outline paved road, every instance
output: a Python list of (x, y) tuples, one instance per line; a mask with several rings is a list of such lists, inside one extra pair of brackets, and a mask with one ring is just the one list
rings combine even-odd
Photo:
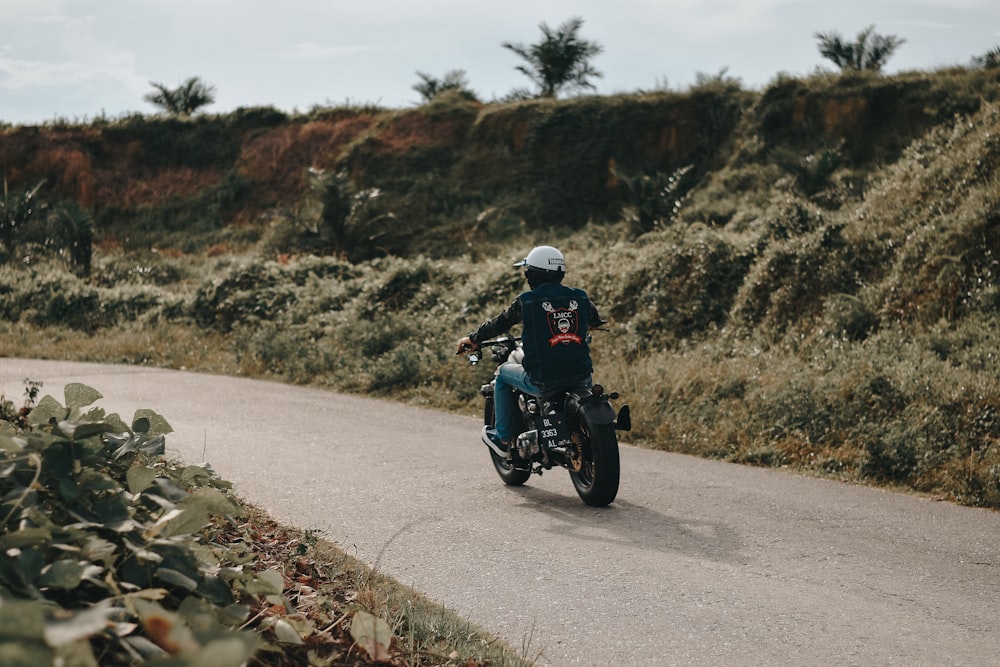
[(98, 405), (129, 419), (136, 408), (151, 408), (164, 415), (176, 431), (168, 437), (168, 452), (193, 463), (206, 460), (246, 498), (288, 524), (317, 530), (355, 555), (519, 646), (528, 642), (530, 655), (542, 651), (539, 665), (996, 665), (1000, 660), (1000, 514), (782, 473), (627, 447), (622, 450), (622, 489), (615, 505), (599, 510), (580, 503), (565, 472), (553, 470), (518, 490), (503, 486), (489, 464), (476, 419), (272, 383), (146, 368), (0, 359), (0, 391), (18, 401), (26, 378), (44, 381), (43, 391), (61, 399), (66, 382), (85, 382), (105, 395)]

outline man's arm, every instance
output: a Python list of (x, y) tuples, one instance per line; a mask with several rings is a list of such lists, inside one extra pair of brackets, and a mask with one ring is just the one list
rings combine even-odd
[(588, 300), (590, 307), (590, 311), (588, 319), (588, 327), (593, 328), (600, 327), (606, 323), (600, 316), (596, 306), (593, 302)]
[(479, 328), (469, 336), (470, 340), (478, 346), (480, 342), (510, 330), (510, 328), (522, 321), (522, 307), (520, 299), (515, 299), (507, 309), (495, 317), (481, 324)]
[(468, 351), (477, 349), (482, 341), (507, 331), (513, 326), (522, 321), (522, 309), (520, 299), (515, 299), (513, 303), (503, 312), (482, 324), (476, 331), (461, 339), (458, 343), (458, 354)]

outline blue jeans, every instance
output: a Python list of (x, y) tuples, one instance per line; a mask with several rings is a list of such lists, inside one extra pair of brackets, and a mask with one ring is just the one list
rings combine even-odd
[[(496, 378), (494, 396), (495, 424), (498, 437), (505, 442), (510, 442), (514, 435), (514, 417), (518, 408), (515, 404), (514, 389), (518, 389), (533, 396), (539, 396), (543, 393), (542, 389), (533, 383), (521, 364), (513, 362), (506, 362), (500, 366)], [(588, 378), (583, 384), (590, 386), (592, 380)]]
[(499, 438), (505, 442), (510, 442), (514, 434), (514, 428), (513, 423), (517, 408), (513, 390), (515, 388), (532, 395), (537, 395), (541, 393), (541, 389), (532, 383), (522, 365), (512, 362), (506, 362), (499, 367), (495, 382), (494, 401), (496, 431)]

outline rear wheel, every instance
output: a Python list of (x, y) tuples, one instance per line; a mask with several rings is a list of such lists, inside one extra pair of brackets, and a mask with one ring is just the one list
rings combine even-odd
[(593, 425), (585, 417), (572, 436), (578, 459), (573, 462), (578, 464), (579, 470), (570, 469), (570, 475), (579, 496), (588, 506), (605, 506), (613, 502), (618, 492), (620, 477), (620, 459), (616, 433), (612, 424)]
[[(487, 448), (494, 466), (498, 475), (505, 484), (513, 486), (520, 486), (524, 484), (530, 476), (530, 469), (517, 467), (511, 462), (507, 461), (499, 456), (491, 449)], [(491, 427), (495, 426), (495, 417), (494, 406), (492, 397), (488, 397), (485, 402), (484, 415), (484, 423)]]

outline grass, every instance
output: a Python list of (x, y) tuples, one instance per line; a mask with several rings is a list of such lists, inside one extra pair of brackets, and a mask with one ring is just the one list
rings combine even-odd
[(275, 569), (282, 571), (290, 584), (284, 594), (301, 616), (323, 630), (298, 647), (283, 646), (283, 653), (258, 657), (259, 664), (279, 665), (325, 664), (331, 667), (370, 663), (364, 651), (355, 645), (345, 613), (357, 607), (388, 622), (395, 638), (387, 664), (412, 666), (416, 665), (522, 667), (534, 663), (525, 646), (518, 652), (492, 636), (489, 632), (462, 619), (442, 605), (380, 573), (310, 531), (280, 525), (259, 508), (243, 503), (246, 513), (218, 538), (225, 545), (251, 545), (258, 555), (255, 566), (258, 570)]

